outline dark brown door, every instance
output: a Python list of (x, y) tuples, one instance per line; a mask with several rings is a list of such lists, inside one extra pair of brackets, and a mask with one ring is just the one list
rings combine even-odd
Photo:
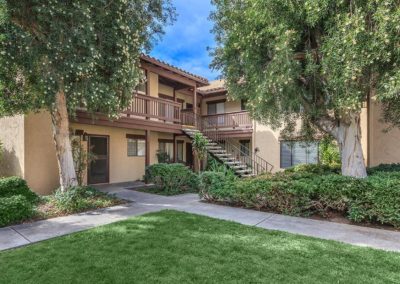
[(93, 135), (88, 137), (88, 143), (89, 149), (94, 155), (94, 160), (90, 164), (88, 168), (88, 183), (90, 184), (109, 183), (109, 136), (97, 136)]
[(186, 164), (191, 167), (193, 168), (193, 155), (192, 144), (190, 143), (186, 143)]

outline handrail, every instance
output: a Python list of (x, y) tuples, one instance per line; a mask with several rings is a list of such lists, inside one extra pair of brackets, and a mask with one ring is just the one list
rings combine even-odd
[(208, 121), (209, 123), (212, 127), (221, 128), (230, 128), (245, 127), (247, 128), (253, 126), (252, 121), (249, 112), (245, 111), (241, 112), (225, 113), (220, 114), (216, 114), (204, 116), (202, 116), (202, 119)]
[(180, 123), (181, 119), (181, 103), (175, 102), (161, 98), (138, 94), (134, 94), (131, 102), (129, 106), (123, 113), (129, 116), (132, 115), (138, 116), (142, 116), (148, 119), (153, 118), (165, 121), (166, 122)]
[(181, 114), (182, 116), (182, 120), (188, 123), (185, 125), (190, 125), (194, 126), (199, 130), (207, 137), (216, 143), (228, 153), (234, 155), (234, 158), (238, 160), (252, 169), (253, 174), (257, 175), (263, 173), (271, 171), (273, 167), (273, 165), (269, 163), (248, 148), (244, 149), (242, 145), (243, 150), (235, 145), (234, 146), (233, 140), (223, 135), (223, 131), (219, 131), (219, 125), (211, 122), (208, 120), (192, 112), (186, 112)]
[(232, 112), (227, 112), (219, 114), (212, 114), (202, 115), (202, 117), (206, 117), (219, 116), (224, 115), (239, 114), (249, 114), (249, 111), (236, 111)]

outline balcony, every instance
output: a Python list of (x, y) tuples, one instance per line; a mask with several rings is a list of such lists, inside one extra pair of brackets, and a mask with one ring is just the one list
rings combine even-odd
[(156, 97), (152, 97), (140, 94), (136, 94), (127, 110), (122, 113), (128, 117), (132, 117), (146, 119), (153, 119), (164, 122), (175, 123), (179, 123), (180, 125), (181, 119), (180, 113), (181, 111), (181, 105), (180, 103), (167, 100)]
[(252, 134), (252, 121), (248, 112), (245, 111), (203, 116), (195, 115), (192, 109), (182, 109), (181, 103), (175, 102), (170, 100), (138, 94), (135, 94), (128, 108), (122, 112), (119, 119), (111, 121), (105, 116), (99, 113), (92, 115), (82, 110), (77, 112), (76, 121), (82, 123), (136, 129), (141, 129), (181, 134), (182, 130), (182, 125), (189, 126), (196, 126), (200, 122), (208, 128), (224, 132), (227, 135), (231, 135), (239, 137), (246, 137)]
[(212, 127), (220, 130), (225, 129), (250, 128), (252, 128), (252, 121), (250, 117), (249, 112), (245, 111), (241, 111), (237, 112), (233, 112), (220, 114), (208, 115), (203, 116), (203, 119), (206, 120), (208, 125), (212, 126)]

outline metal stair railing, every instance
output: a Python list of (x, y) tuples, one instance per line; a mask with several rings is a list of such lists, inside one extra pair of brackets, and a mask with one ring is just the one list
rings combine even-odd
[(242, 164), (247, 166), (252, 172), (252, 174), (257, 175), (268, 172), (272, 171), (273, 165), (269, 163), (248, 148), (243, 146), (236, 146), (233, 142), (233, 140), (223, 135), (223, 131), (219, 130), (218, 121), (212, 122), (208, 120), (203, 119), (200, 115), (195, 114), (192, 112), (181, 112), (182, 120), (186, 125), (193, 126), (209, 139), (225, 150), (228, 154), (232, 154), (233, 158), (238, 161)]

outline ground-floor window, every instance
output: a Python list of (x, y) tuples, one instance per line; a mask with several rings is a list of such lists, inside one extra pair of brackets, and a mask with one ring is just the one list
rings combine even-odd
[(128, 157), (140, 157), (145, 156), (146, 152), (146, 147), (145, 136), (127, 134), (127, 153)]
[(158, 162), (161, 163), (168, 163), (173, 161), (173, 159), (174, 145), (173, 140), (159, 139), (159, 147), (157, 156), (158, 158)]
[(184, 156), (183, 158), (184, 148), (184, 141), (177, 141), (177, 162), (182, 163), (184, 162)]
[(318, 147), (318, 142), (289, 141), (281, 141), (280, 160), (281, 168), (286, 168), (300, 164), (314, 164), (318, 163), (319, 158)]

